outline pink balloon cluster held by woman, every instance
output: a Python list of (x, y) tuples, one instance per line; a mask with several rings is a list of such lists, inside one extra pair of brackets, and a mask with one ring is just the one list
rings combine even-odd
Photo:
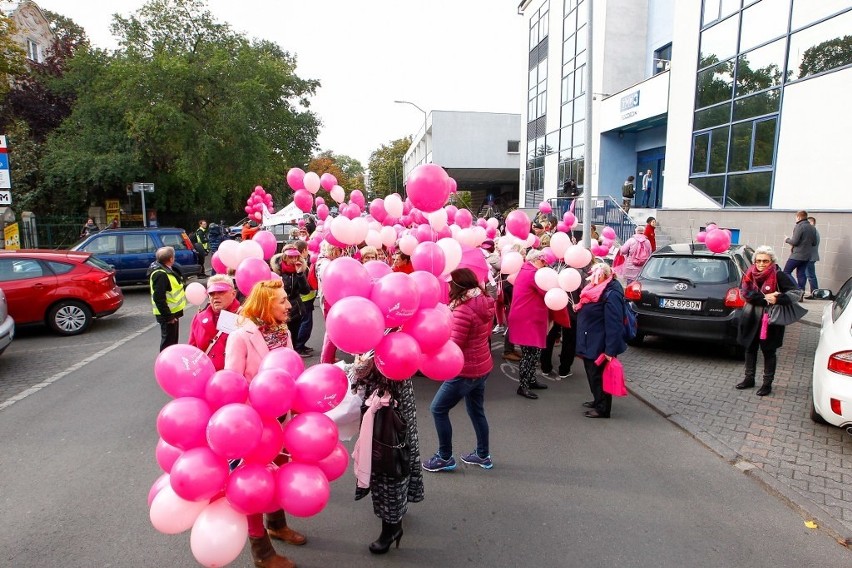
[[(164, 473), (154, 482), (148, 496), (152, 526), (163, 534), (177, 534), (191, 529), (190, 546), (195, 559), (204, 566), (224, 566), (238, 557), (248, 537), (248, 516), (281, 510), (298, 517), (314, 516), (325, 508), (330, 494), (329, 483), (344, 474), (348, 464), (348, 451), (339, 441), (337, 426), (325, 413), (342, 402), (349, 384), (345, 373), (336, 366), (319, 364), (305, 370), (302, 358), (289, 347), (270, 351), (250, 383), (240, 374), (230, 370), (215, 371), (209, 358), (196, 347), (179, 343), (161, 352), (153, 366), (157, 383), (172, 399), (161, 409), (156, 422), (160, 437), (154, 455)], [(285, 446), (292, 461), (278, 467), (274, 461)], [(299, 414), (282, 425), (278, 419), (292, 410)]]

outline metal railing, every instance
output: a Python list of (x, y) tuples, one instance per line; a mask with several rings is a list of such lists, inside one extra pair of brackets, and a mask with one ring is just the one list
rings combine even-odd
[[(593, 196), (591, 200), (592, 207), (589, 212), (590, 222), (595, 225), (598, 233), (600, 234), (604, 226), (609, 226), (614, 230), (619, 241), (623, 243), (635, 233), (636, 224), (622, 208), (620, 204), (611, 196), (597, 197)], [(575, 231), (582, 233), (582, 225), (585, 215), (584, 200), (581, 196), (576, 198), (559, 197), (548, 200), (558, 219), (562, 218), (565, 212), (571, 210), (577, 219)]]

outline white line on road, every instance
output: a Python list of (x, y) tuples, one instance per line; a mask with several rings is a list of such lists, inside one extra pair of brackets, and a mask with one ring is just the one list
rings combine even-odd
[(153, 323), (133, 333), (86, 358), (66, 369), (12, 397), (0, 403), (0, 411), (4, 410), (14, 404), (37, 392), (73, 372), (92, 362), (159, 325), (158, 323)]

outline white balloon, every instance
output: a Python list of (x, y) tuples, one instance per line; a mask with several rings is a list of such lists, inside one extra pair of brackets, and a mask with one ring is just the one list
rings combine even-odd
[(472, 228), (474, 235), (474, 244), (473, 246), (477, 247), (481, 245), (487, 238), (487, 233), (485, 228), (478, 226)]
[(240, 262), (248, 258), (257, 258), (262, 260), (264, 257), (263, 249), (259, 243), (253, 240), (243, 240), (239, 245)]
[(438, 240), (436, 244), (441, 248), (444, 253), (445, 261), (444, 275), (448, 274), (457, 268), (462, 258), (462, 248), (458, 241), (452, 238), (444, 238)]
[(345, 192), (343, 188), (339, 185), (335, 185), (330, 191), (329, 193), (332, 198), (335, 202), (339, 204), (343, 202), (345, 198)]
[(537, 270), (535, 276), (535, 282), (540, 289), (547, 291), (558, 287), (558, 273), (553, 269), (549, 267), (544, 267)]
[(515, 251), (511, 251), (504, 254), (501, 261), (501, 272), (504, 274), (515, 274), (520, 270), (523, 265), (524, 259), (521, 254)]
[(589, 264), (592, 260), (592, 253), (584, 247), (578, 244), (579, 245), (573, 245), (566, 251), (564, 260), (570, 267), (578, 269), (583, 268)]
[(499, 225), (499, 220), (494, 217), (492, 217), (488, 219), (486, 223), (488, 228), (497, 229)]
[(527, 247), (532, 247), (535, 243), (537, 239), (537, 236), (532, 233), (529, 233), (525, 241), (525, 243)]
[(436, 231), (440, 231), (446, 227), (448, 219), (446, 210), (442, 208), (427, 214), (426, 215), (432, 228)]
[(246, 538), (248, 534), (248, 524), (246, 515), (238, 512), (231, 506), (227, 499), (220, 499), (211, 503), (201, 512), (193, 525), (190, 538), (191, 550), (196, 560), (205, 567), (219, 567), (227, 565), (238, 557), (245, 545)]
[(384, 200), (384, 207), (389, 216), (397, 218), (402, 217), (404, 209), (402, 199), (398, 194), (395, 193), (387, 196)]
[(550, 247), (559, 260), (560, 259), (564, 258), (566, 250), (572, 245), (570, 236), (563, 232), (556, 232), (551, 236)]
[(204, 303), (207, 297), (206, 289), (203, 284), (197, 282), (193, 282), (186, 286), (185, 293), (186, 299), (192, 304), (198, 306)]
[(559, 287), (567, 292), (572, 292), (578, 289), (582, 280), (580, 273), (576, 269), (568, 267), (564, 269), (559, 273), (558, 278)]
[(458, 234), (462, 230), (458, 225), (454, 224), (450, 226), (451, 233), (453, 238), (457, 238)]
[(155, 529), (164, 534), (178, 534), (192, 527), (195, 521), (202, 511), (208, 504), (207, 500), (201, 501), (187, 501), (178, 496), (171, 487), (167, 485), (157, 494), (152, 502), (150, 512), (150, 519)]
[(507, 276), (507, 280), (509, 283), (514, 285), (515, 282), (518, 274), (518, 272), (513, 272), (515, 273), (512, 273)]
[(391, 247), (395, 243), (397, 238), (397, 234), (393, 227), (383, 226), (380, 231), (381, 239), (382, 244), (387, 247)]
[(349, 245), (354, 244), (352, 241), (352, 237), (353, 229), (351, 220), (341, 215), (339, 215), (333, 219), (330, 225), (330, 231), (334, 238), (343, 243)]
[(562, 289), (557, 287), (549, 290), (545, 293), (544, 302), (550, 310), (560, 310), (566, 307), (569, 301), (568, 294)]
[(368, 220), (369, 228), (374, 231), (379, 232), (381, 231), (382, 227), (381, 223), (378, 222), (374, 220), (371, 216), (367, 216), (366, 219)]
[(352, 233), (351, 236), (352, 242), (348, 244), (359, 244), (365, 241), (366, 238), (369, 231), (368, 223), (364, 217), (357, 217), (351, 220), (351, 229)]
[(368, 245), (374, 247), (378, 249), (382, 246), (382, 239), (380, 234), (377, 230), (370, 229), (364, 241)]
[(407, 234), (400, 238), (398, 244), (400, 251), (409, 256), (413, 253), (418, 244), (419, 244), (416, 238), (413, 235)]
[(477, 246), (475, 244), (476, 236), (473, 230), (469, 228), (465, 228), (460, 230), (456, 236), (455, 234), (455, 239), (460, 243), (466, 246), (471, 247)]
[(235, 270), (241, 261), (240, 254), (240, 243), (233, 240), (224, 240), (220, 245), (217, 252), (218, 252), (219, 257), (228, 268)]
[(305, 173), (303, 184), (304, 183), (305, 188), (312, 194), (316, 194), (320, 187), (320, 179), (319, 175), (312, 171)]

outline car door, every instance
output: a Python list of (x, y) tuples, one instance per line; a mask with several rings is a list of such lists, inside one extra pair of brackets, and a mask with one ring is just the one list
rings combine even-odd
[(143, 232), (137, 233), (126, 233), (121, 236), (121, 246), (124, 270), (117, 272), (117, 279), (121, 282), (143, 282), (147, 280), (147, 273), (150, 266), (155, 260), (156, 246), (150, 234)]
[(0, 260), (0, 283), (6, 295), (10, 315), (19, 324), (31, 323), (44, 321), (46, 309), (53, 302), (57, 281), (56, 276), (40, 261), (36, 259), (14, 255), (4, 255)]
[(78, 248), (80, 250), (91, 253), (104, 262), (113, 266), (116, 270), (116, 279), (120, 280), (119, 275), (124, 268), (124, 264), (120, 251), (120, 244), (119, 235), (106, 233), (97, 233), (85, 246)]

